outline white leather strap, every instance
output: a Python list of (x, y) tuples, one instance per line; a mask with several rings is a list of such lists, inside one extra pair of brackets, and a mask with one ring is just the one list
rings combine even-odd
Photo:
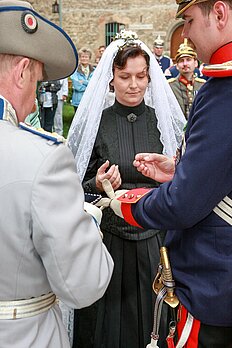
[(216, 214), (229, 224), (232, 225), (232, 201), (227, 195), (213, 210)]

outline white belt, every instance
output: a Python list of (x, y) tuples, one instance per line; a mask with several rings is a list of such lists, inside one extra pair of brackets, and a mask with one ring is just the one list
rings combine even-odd
[(3, 301), (0, 301), (0, 320), (3, 319), (17, 319), (31, 317), (37, 315), (46, 311), (52, 307), (56, 302), (56, 296), (55, 294), (51, 292), (51, 293), (37, 297), (26, 300)]

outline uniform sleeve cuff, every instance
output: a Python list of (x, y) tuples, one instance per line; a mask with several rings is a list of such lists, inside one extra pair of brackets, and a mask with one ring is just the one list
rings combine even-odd
[(132, 212), (132, 205), (130, 204), (122, 203), (121, 206), (121, 210), (125, 221), (129, 224), (133, 226), (138, 227), (142, 229), (143, 227), (138, 224), (134, 218)]

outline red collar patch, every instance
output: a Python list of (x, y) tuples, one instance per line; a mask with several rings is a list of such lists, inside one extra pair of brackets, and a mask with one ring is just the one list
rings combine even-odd
[(232, 76), (232, 42), (229, 42), (229, 43), (219, 48), (212, 56), (210, 60), (210, 64), (205, 66), (204, 67), (202, 71), (203, 74), (207, 76), (218, 77), (225, 77)]

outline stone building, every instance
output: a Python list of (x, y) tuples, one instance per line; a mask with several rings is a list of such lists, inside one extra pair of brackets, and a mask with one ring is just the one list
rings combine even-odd
[[(174, 57), (179, 44), (183, 41), (181, 34), (183, 23), (181, 19), (176, 20), (175, 15), (177, 7), (175, 0), (79, 0), (29, 0), (35, 9), (58, 25), (62, 26), (65, 31), (69, 34), (78, 49), (84, 46), (88, 47), (95, 53), (100, 45), (108, 44), (116, 32), (123, 28), (137, 32), (139, 38), (152, 48), (154, 40), (159, 34), (165, 40), (165, 53)], [(53, 13), (52, 8), (54, 9), (58, 3), (59, 7), (59, 13)]]

